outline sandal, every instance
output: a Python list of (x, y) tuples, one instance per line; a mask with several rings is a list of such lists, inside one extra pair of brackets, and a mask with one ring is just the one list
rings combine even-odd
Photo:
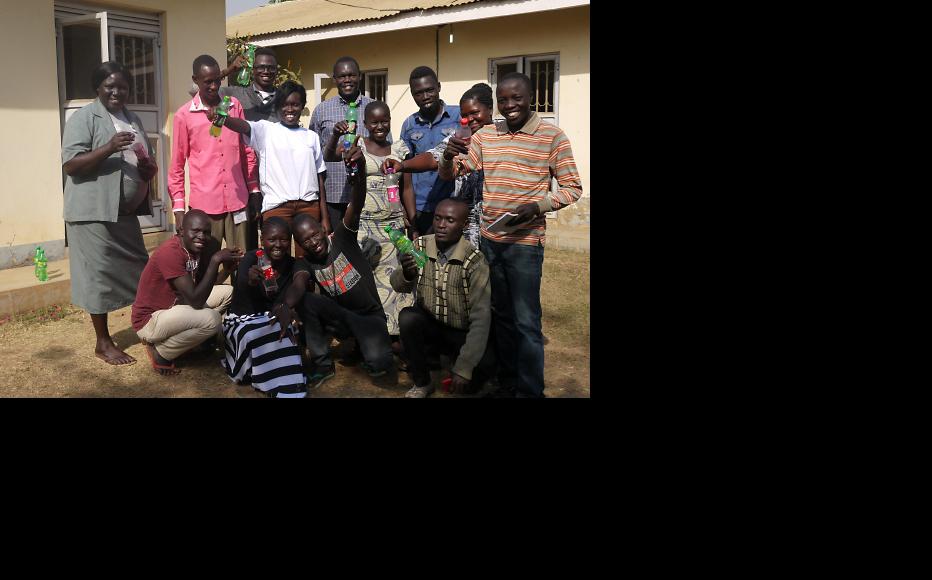
[(170, 376), (179, 374), (181, 371), (175, 367), (174, 361), (169, 365), (160, 364), (155, 357), (152, 351), (155, 347), (150, 343), (143, 342), (145, 349), (145, 351), (151, 363), (153, 370), (161, 376)]

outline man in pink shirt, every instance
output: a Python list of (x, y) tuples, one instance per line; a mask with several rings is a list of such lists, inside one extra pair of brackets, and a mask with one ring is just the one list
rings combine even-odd
[[(211, 236), (219, 242), (225, 239), (227, 247), (249, 248), (247, 242), (247, 228), (254, 227), (255, 207), (261, 207), (258, 178), (258, 165), (255, 153), (243, 143), (239, 135), (224, 126), (219, 137), (212, 137), (209, 132), (211, 124), (207, 116), (221, 101), (219, 93), (221, 74), (219, 64), (210, 55), (201, 55), (194, 60), (192, 78), (199, 90), (193, 99), (177, 110), (173, 120), (172, 155), (168, 178), (168, 188), (177, 231), (181, 231), (181, 223), (185, 213), (185, 163), (188, 167), (190, 189), (189, 208), (202, 210), (209, 215), (211, 222)], [(230, 117), (244, 119), (244, 113), (240, 101), (231, 97)]]

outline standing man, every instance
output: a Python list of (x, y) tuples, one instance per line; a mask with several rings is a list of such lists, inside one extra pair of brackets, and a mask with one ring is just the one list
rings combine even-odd
[[(278, 73), (278, 68), (276, 55), (273, 49), (266, 47), (261, 47), (255, 50), (254, 64), (252, 74), (252, 82), (249, 86), (245, 87), (239, 85), (225, 86), (220, 89), (220, 97), (227, 96), (235, 97), (242, 105), (246, 120), (251, 121), (267, 120), (274, 123), (280, 121), (274, 105), (276, 90), (274, 83)], [(238, 57), (234, 64), (243, 60)], [(232, 70), (237, 70), (234, 66)]]
[[(460, 110), (458, 105), (446, 105), (440, 97), (441, 85), (435, 72), (427, 66), (419, 66), (411, 72), (409, 83), (412, 96), (420, 110), (406, 118), (401, 128), (401, 136), (411, 152), (412, 157), (430, 150), (442, 142), (446, 137), (454, 132), (460, 121)], [(416, 223), (411, 225), (419, 233), (427, 233), (432, 226), (434, 209), (441, 200), (450, 197), (454, 190), (454, 182), (439, 180), (437, 171), (427, 171), (412, 174), (416, 205)]]
[[(279, 120), (275, 105), (276, 90), (275, 83), (278, 72), (277, 58), (273, 48), (261, 47), (255, 50), (252, 74), (252, 83), (246, 87), (236, 85), (220, 87), (220, 96), (230, 96), (237, 99), (242, 106), (246, 120), (256, 122), (264, 119), (276, 124)], [(261, 225), (261, 196), (260, 188), (250, 189), (250, 202), (259, 204), (251, 209), (250, 213), (256, 217), (255, 221), (250, 220), (250, 225), (247, 231), (247, 248), (253, 249), (258, 247), (258, 229)], [(239, 55), (231, 67), (231, 71), (238, 71), (237, 65), (245, 66), (245, 59)]]
[[(503, 396), (544, 397), (544, 354), (541, 321), (540, 289), (546, 226), (545, 213), (563, 208), (577, 201), (582, 193), (582, 186), (568, 138), (558, 127), (541, 121), (537, 113), (531, 111), (531, 80), (523, 73), (510, 73), (503, 76), (496, 90), (498, 110), (505, 118), (505, 123), (488, 125), (473, 134), (469, 143), (452, 136), (440, 160), (440, 179), (451, 179), (456, 175), (484, 169), (482, 235), (481, 249), (489, 265), (492, 288), (492, 307), (495, 314), (495, 338), (500, 367), (499, 380)], [(509, 220), (503, 231), (489, 231), (489, 226), (507, 212), (518, 214)], [(550, 192), (551, 177), (555, 177), (560, 187), (556, 192)], [(467, 157), (458, 160), (454, 169), (453, 158), (457, 153), (468, 153)]]
[[(333, 69), (333, 81), (337, 84), (338, 95), (318, 104), (313, 111), (308, 128), (319, 135), (321, 144), (327, 144), (334, 132), (341, 135), (347, 132), (346, 114), (349, 108), (349, 103), (353, 102), (357, 104), (358, 118), (356, 132), (358, 136), (367, 137), (369, 133), (362, 122), (364, 109), (373, 99), (361, 94), (359, 87), (360, 73), (358, 63), (352, 56), (342, 56), (335, 62)], [(352, 188), (348, 182), (345, 164), (341, 161), (326, 163), (327, 168), (325, 185), (327, 206), (330, 214), (329, 219), (331, 224), (340, 224), (352, 195)], [(391, 133), (387, 139), (391, 142)]]
[[(261, 203), (258, 180), (258, 164), (254, 152), (243, 144), (240, 135), (223, 126), (220, 137), (213, 137), (208, 133), (212, 122), (207, 118), (220, 103), (220, 69), (216, 60), (208, 55), (201, 55), (194, 60), (192, 78), (199, 90), (193, 99), (177, 110), (173, 120), (172, 155), (168, 179), (168, 190), (172, 200), (176, 231), (181, 231), (185, 208), (185, 164), (188, 168), (190, 189), (189, 208), (202, 210), (209, 216), (211, 223), (211, 236), (219, 242), (225, 239), (228, 247), (256, 249), (248, 246), (246, 233), (251, 219), (251, 207)], [(230, 117), (244, 119), (244, 110), (237, 98), (231, 97)], [(250, 205), (250, 191), (255, 199)]]

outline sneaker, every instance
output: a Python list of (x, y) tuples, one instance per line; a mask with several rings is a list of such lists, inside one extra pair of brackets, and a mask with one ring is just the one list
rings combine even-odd
[(368, 376), (373, 378), (380, 377), (387, 374), (387, 370), (381, 369), (383, 370), (375, 370), (367, 363), (363, 362), (361, 366), (366, 370)]
[(307, 384), (309, 390), (316, 390), (327, 380), (335, 376), (335, 368), (332, 364), (330, 367), (318, 367), (314, 373), (308, 377)]
[(407, 398), (427, 398), (434, 392), (434, 388), (431, 384), (423, 387), (415, 386), (408, 391), (405, 396)]

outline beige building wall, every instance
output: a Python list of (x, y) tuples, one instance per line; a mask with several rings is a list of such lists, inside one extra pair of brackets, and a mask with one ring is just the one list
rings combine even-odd
[[(406, 117), (418, 109), (409, 91), (408, 76), (416, 66), (426, 65), (437, 70), (441, 85), (441, 95), (447, 103), (458, 104), (459, 97), (476, 82), (488, 82), (489, 58), (555, 53), (560, 55), (559, 125), (569, 137), (583, 182), (584, 200), (557, 213), (558, 221), (567, 225), (584, 226), (588, 238), (590, 157), (589, 38), (589, 6), (487, 20), (454, 23), (454, 44), (449, 44), (449, 26), (439, 29), (439, 67), (437, 61), (436, 27), (389, 32), (291, 45), (273, 46), (282, 65), (291, 59), (293, 70), (301, 66), (303, 84), (312, 92), (314, 73), (332, 74), (332, 65), (339, 56), (349, 55), (355, 57), (363, 70), (388, 69), (387, 99), (392, 111), (392, 126), (395, 136)], [(331, 91), (325, 97), (335, 94)]]
[[(10, 247), (64, 240), (62, 177), (60, 155), (61, 133), (53, 0), (18, 2), (4, 0), (0, 5), (0, 41), (4, 53), (15, 60), (27, 59), (30, 67), (17, 67), (16, 82), (0, 83), (0, 119), (8, 137), (0, 142), (0, 162), (7, 180), (4, 195), (0, 196), (0, 253), (9, 254)], [(89, 6), (160, 14), (162, 23), (162, 69), (164, 121), (162, 126), (164, 146), (169, 153), (173, 112), (190, 98), (188, 91), (191, 85), (191, 62), (200, 54), (210, 54), (225, 66), (225, 0), (124, 0), (119, 2), (87, 2)], [(5, 255), (0, 257), (0, 267), (4, 266)]]

